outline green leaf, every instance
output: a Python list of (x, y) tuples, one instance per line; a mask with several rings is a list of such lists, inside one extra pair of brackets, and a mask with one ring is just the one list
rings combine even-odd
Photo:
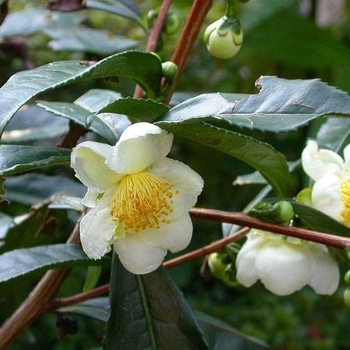
[(15, 12), (8, 15), (0, 28), (0, 38), (27, 35), (50, 28), (63, 28), (74, 27), (84, 21), (85, 17), (81, 14), (73, 13), (51, 12), (46, 9), (41, 8), (31, 9)]
[(53, 50), (60, 51), (88, 52), (96, 54), (100, 56), (114, 54), (114, 53), (132, 49), (137, 46), (137, 41), (120, 36), (117, 36), (102, 30), (87, 28), (80, 26), (76, 28), (66, 28), (48, 29), (44, 31), (52, 39), (49, 43), (49, 45)]
[(144, 275), (134, 275), (125, 270), (119, 261), (115, 253), (111, 277), (110, 301), (111, 307), (107, 327), (107, 331), (104, 343), (104, 350), (116, 349), (121, 350), (167, 349), (208, 349), (194, 316), (182, 295), (162, 267), (151, 273)]
[(258, 170), (261, 174), (273, 188), (277, 196), (288, 196), (290, 189), (290, 175), (287, 162), (284, 156), (278, 152), (270, 145), (256, 140), (250, 137), (234, 132), (214, 126), (200, 120), (193, 119), (180, 123), (172, 123), (158, 122), (160, 126), (167, 130), (220, 151), (237, 158)]
[(329, 149), (335, 152), (339, 153), (346, 145), (350, 143), (350, 119), (340, 118), (330, 118), (324, 122), (320, 128), (317, 134), (316, 141), (318, 142), (320, 147)]
[(312, 230), (341, 236), (350, 237), (350, 229), (327, 215), (309, 206), (302, 204), (298, 202), (289, 200), (293, 206), (295, 214), (300, 218), (303, 224), (308, 228)]
[(33, 146), (9, 145), (0, 145), (0, 176), (7, 176), (42, 168), (44, 167), (69, 163), (71, 150), (55, 147)]
[(18, 249), (0, 255), (0, 283), (2, 283), (35, 271), (52, 269), (65, 268), (76, 266), (107, 265), (109, 260), (107, 257), (98, 261), (95, 261), (88, 258), (79, 246), (71, 244), (56, 244), (54, 245), (50, 245), (34, 247), (30, 248)]
[(0, 106), (0, 135), (2, 134), (6, 126), (13, 116), (21, 106), (34, 97), (41, 93), (49, 91), (69, 84), (81, 82), (90, 79), (102, 78), (114, 76), (121, 77), (125, 77), (133, 79), (144, 88), (151, 99), (157, 97), (160, 91), (160, 83), (162, 76), (161, 62), (154, 54), (135, 51), (128, 51), (110, 56), (92, 65), (90, 62), (72, 61), (68, 61), (54, 62), (37, 68), (32, 70), (20, 72), (12, 76), (0, 90), (0, 99), (2, 102)]
[(205, 335), (208, 340), (209, 346), (211, 350), (245, 350), (266, 349), (270, 348), (266, 343), (252, 337), (243, 334), (221, 321), (207, 315), (201, 313), (199, 314), (197, 313), (198, 318)]
[(156, 102), (151, 100), (135, 99), (129, 98), (119, 99), (99, 111), (101, 113), (113, 113), (122, 114), (139, 121), (143, 121), (152, 122), (168, 111), (169, 107), (161, 103)]
[(82, 315), (90, 317), (99, 320), (103, 322), (107, 322), (110, 310), (109, 305), (109, 297), (100, 297), (85, 301), (81, 303), (57, 309), (58, 312), (65, 313), (70, 313)]
[(247, 98), (234, 94), (221, 94), (217, 93), (201, 95), (182, 103), (171, 109), (158, 121), (176, 122), (196, 118), (214, 118), (226, 121), (235, 126), (264, 131), (280, 132), (294, 130), (307, 124), (311, 121), (322, 116), (337, 115), (350, 116), (350, 98), (347, 94), (316, 79), (308, 80), (289, 80), (273, 77), (263, 76), (255, 83), (260, 92)]
[(141, 14), (136, 4), (133, 0), (87, 0), (87, 8), (100, 10), (108, 12), (130, 19), (138, 21), (142, 20), (140, 18)]

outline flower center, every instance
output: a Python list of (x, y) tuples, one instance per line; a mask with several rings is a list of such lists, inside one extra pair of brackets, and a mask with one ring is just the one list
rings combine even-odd
[(350, 226), (350, 178), (347, 179), (341, 183), (341, 196), (342, 202), (344, 203), (345, 209), (342, 211), (341, 215), (344, 219), (344, 224), (348, 226)]
[(158, 229), (163, 224), (171, 223), (167, 216), (172, 213), (172, 198), (174, 193), (178, 193), (178, 191), (174, 192), (172, 183), (146, 171), (143, 171), (138, 173), (124, 176), (120, 182), (113, 195), (111, 205), (111, 215), (114, 221), (123, 223), (125, 230), (133, 230), (137, 232), (149, 228)]

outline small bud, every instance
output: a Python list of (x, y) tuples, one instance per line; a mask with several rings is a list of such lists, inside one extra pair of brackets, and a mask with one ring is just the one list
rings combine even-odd
[(343, 297), (344, 297), (344, 302), (346, 306), (350, 307), (350, 287), (349, 287), (345, 289)]
[(344, 276), (344, 280), (347, 285), (350, 285), (350, 271), (347, 271)]
[(164, 22), (163, 30), (164, 34), (169, 35), (175, 34), (180, 28), (181, 26), (181, 20), (178, 14), (174, 12), (169, 12), (166, 17), (165, 24)]
[(231, 17), (224, 16), (218, 20), (207, 27), (205, 31), (203, 39), (207, 46), (208, 50), (212, 56), (223, 59), (228, 59), (232, 57), (237, 54), (241, 47), (243, 40), (243, 32), (239, 20)]
[(235, 263), (234, 263), (227, 265), (227, 266), (223, 274), (222, 280), (227, 286), (233, 288), (239, 286), (239, 284), (236, 278), (236, 274), (237, 272), (235, 267)]
[(212, 275), (217, 278), (220, 279), (224, 278), (223, 277), (223, 274), (225, 270), (227, 265), (223, 263), (220, 253), (213, 253), (209, 255), (208, 261), (208, 265)]
[(170, 61), (168, 61), (163, 63), (162, 64), (162, 69), (163, 75), (167, 80), (171, 80), (175, 79), (178, 73), (178, 68), (176, 64)]
[(294, 211), (293, 207), (291, 203), (287, 201), (282, 200), (275, 203), (272, 207), (272, 213), (271, 218), (274, 222), (279, 223), (288, 223), (293, 219), (294, 215)]

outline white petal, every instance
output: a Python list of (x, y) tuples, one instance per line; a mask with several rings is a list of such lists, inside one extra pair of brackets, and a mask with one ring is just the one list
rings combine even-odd
[(168, 133), (157, 126), (147, 123), (136, 123), (127, 128), (122, 135), (120, 139), (114, 147), (112, 152), (108, 159), (106, 164), (113, 170), (118, 173), (125, 174), (130, 174), (142, 171), (154, 163), (157, 162), (166, 156), (170, 151), (173, 139), (173, 135)]
[(249, 233), (246, 241), (240, 250), (237, 256), (236, 261), (236, 267), (237, 271), (236, 278), (239, 283), (246, 287), (250, 287), (258, 281), (259, 277), (255, 266), (255, 262), (257, 254), (259, 250), (265, 243), (265, 242), (260, 236)]
[(102, 200), (82, 218), (80, 225), (80, 236), (82, 247), (86, 254), (93, 259), (99, 259), (108, 252), (110, 251), (111, 240), (112, 240), (116, 228), (116, 224), (110, 215), (110, 208), (106, 204), (110, 202), (110, 198), (105, 200)]
[(350, 144), (348, 144), (344, 149), (344, 165), (347, 169), (349, 172), (350, 168)]
[(340, 274), (338, 265), (336, 262), (328, 253), (324, 252), (322, 248), (314, 247), (309, 251), (313, 257), (311, 269), (311, 278), (309, 284), (315, 291), (318, 294), (326, 295), (330, 295), (334, 293), (337, 289), (339, 284)]
[(130, 235), (124, 239), (120, 239), (116, 240), (114, 244), (114, 248), (119, 257), (120, 261), (126, 269), (132, 273), (137, 274), (145, 274), (153, 271), (157, 269), (162, 263), (167, 252), (167, 250), (158, 247), (154, 247), (149, 245), (143, 241), (136, 235)]
[(152, 166), (148, 171), (172, 183), (174, 187), (174, 189), (180, 192), (172, 197), (173, 203), (173, 213), (171, 217), (174, 218), (188, 211), (196, 204), (198, 196), (202, 191), (204, 183), (202, 178), (193, 170), (188, 166), (181, 162), (167, 158), (165, 158)]
[(312, 203), (313, 207), (322, 212), (328, 215), (338, 221), (343, 221), (341, 214), (345, 207), (341, 199), (341, 181), (339, 177), (335, 175), (331, 174), (327, 174), (317, 181), (314, 186), (312, 190)]
[(310, 279), (310, 260), (302, 246), (297, 246), (281, 241), (272, 241), (263, 247), (258, 253), (256, 259), (256, 268), (259, 276), (266, 289), (277, 295), (287, 295), (291, 294), (307, 285)]
[(88, 188), (88, 189), (85, 195), (82, 199), (81, 201), (83, 205), (89, 208), (93, 208), (98, 202), (99, 201), (97, 199), (100, 194), (101, 196), (101, 192)]
[(109, 145), (91, 141), (83, 142), (73, 149), (71, 156), (71, 166), (76, 173), (76, 177), (87, 187), (101, 192), (113, 186), (116, 182), (120, 180), (121, 176), (112, 171), (105, 163), (106, 159), (112, 151), (112, 146)]
[(187, 247), (190, 242), (192, 235), (193, 228), (191, 219), (188, 213), (185, 214), (170, 222), (170, 224), (164, 224), (158, 229), (148, 229), (139, 233), (140, 239), (153, 246), (168, 250), (172, 252), (177, 252)]
[(327, 173), (331, 173), (340, 174), (342, 170), (343, 166), (343, 159), (336, 153), (332, 151), (318, 148), (318, 144), (314, 141), (309, 141), (307, 145), (303, 151), (301, 156), (303, 169), (314, 181), (318, 180)]

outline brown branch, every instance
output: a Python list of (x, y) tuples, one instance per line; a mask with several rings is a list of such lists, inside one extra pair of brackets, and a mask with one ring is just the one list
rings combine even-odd
[(165, 103), (169, 103), (170, 100), (176, 88), (179, 79), (183, 71), (188, 60), (188, 56), (189, 56), (193, 48), (198, 36), (203, 23), (212, 5), (212, 0), (194, 0), (194, 2), (189, 15), (185, 24), (184, 29), (173, 54), (171, 60), (174, 63), (178, 66), (178, 74), (172, 85), (169, 90), (168, 94), (166, 98)]
[[(157, 18), (153, 27), (150, 31), (146, 48), (147, 53), (148, 52), (155, 52), (158, 42), (160, 35), (161, 35), (163, 26), (166, 19), (167, 14), (172, 3), (172, 0), (164, 0), (159, 11)], [(134, 92), (134, 98), (142, 98), (143, 94), (143, 91), (141, 87), (137, 85)]]
[(340, 249), (344, 249), (350, 246), (350, 238), (328, 234), (320, 232), (303, 229), (301, 228), (285, 226), (265, 221), (260, 220), (239, 212), (229, 212), (211, 209), (193, 208), (190, 212), (191, 217), (198, 219), (229, 223), (255, 228), (285, 235), (319, 243), (334, 247)]
[[(70, 269), (66, 269), (62, 270), (53, 270), (47, 271), (43, 277), (28, 296), (19, 307), (5, 322), (0, 329), (0, 349), (5, 350), (18, 336), (36, 317), (49, 311), (48, 307), (50, 301), (55, 294), (70, 271)], [(80, 220), (79, 220), (66, 243), (77, 244), (80, 242), (79, 237), (79, 228)]]

